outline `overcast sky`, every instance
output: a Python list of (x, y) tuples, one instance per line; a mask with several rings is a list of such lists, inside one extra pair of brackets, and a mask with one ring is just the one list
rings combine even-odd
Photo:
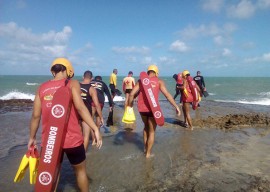
[(75, 69), (75, 76), (82, 75), (85, 70), (90, 70), (96, 75), (108, 76), (114, 68), (118, 69), (119, 75), (127, 75), (128, 71), (132, 70), (136, 76), (142, 71), (147, 69), (147, 66), (153, 63), (159, 67), (161, 77), (180, 72), (186, 69), (194, 76), (196, 71), (200, 70), (204, 76), (264, 76), (269, 77), (270, 65), (270, 0), (83, 0), (0, 0), (0, 75), (50, 75), (50, 64), (55, 57), (66, 57), (70, 59)]

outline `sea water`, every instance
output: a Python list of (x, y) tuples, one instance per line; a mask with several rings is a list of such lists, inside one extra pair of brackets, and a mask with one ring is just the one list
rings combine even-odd
[[(225, 102), (231, 102), (247, 104), (270, 105), (270, 77), (204, 77), (207, 89), (209, 96), (203, 99), (214, 101)], [(5, 76), (1, 75), (0, 78), (0, 100), (19, 99), (29, 99), (34, 100), (35, 91), (41, 83), (47, 80), (51, 79), (51, 76)], [(174, 96), (175, 92), (175, 80), (171, 77), (160, 77), (165, 83), (169, 92)], [(123, 76), (118, 76), (118, 80), (117, 85), (118, 89), (122, 91), (122, 84)], [(121, 101), (125, 100), (123, 93), (121, 96), (116, 96), (113, 101)], [(109, 77), (104, 75), (103, 80), (108, 86), (109, 82)], [(160, 100), (164, 100), (166, 98), (160, 93)], [(80, 81), (81, 79), (79, 76), (74, 78)], [(139, 77), (135, 77), (136, 81)], [(177, 99), (179, 102), (179, 95)]]
[[(269, 129), (252, 130), (236, 130), (227, 133), (223, 131), (214, 129), (198, 129), (192, 132), (186, 131), (177, 124), (169, 123), (162, 129), (157, 129), (155, 143), (153, 148), (154, 158), (147, 161), (143, 154), (143, 137), (142, 130), (143, 126), (137, 110), (136, 111), (137, 123), (133, 131), (127, 131), (121, 122), (124, 94), (114, 98), (119, 112), (114, 115), (115, 126), (110, 127), (111, 133), (103, 137), (103, 146), (99, 151), (90, 146), (87, 156), (87, 172), (90, 177), (90, 191), (183, 191), (187, 189), (199, 191), (224, 191), (229, 188), (233, 191), (245, 190), (247, 184), (253, 185), (255, 180), (262, 183), (260, 179), (267, 176), (269, 172)], [(31, 111), (24, 112), (8, 112), (0, 114), (1, 129), (0, 138), (0, 158), (2, 163), (0, 173), (1, 178), (0, 185), (0, 191), (31, 191), (33, 186), (29, 185), (28, 175), (21, 183), (14, 184), (13, 180), (21, 158), (25, 152), (29, 136), (29, 123), (31, 116)], [(205, 77), (206, 86), (209, 96), (202, 99), (212, 104), (217, 100), (225, 104), (234, 105), (233, 103), (242, 103), (235, 106), (243, 105), (257, 108), (259, 103), (266, 110), (270, 104), (270, 78), (245, 78)], [(35, 91), (41, 83), (51, 78), (50, 76), (0, 76), (0, 100), (21, 99), (34, 99)], [(65, 159), (62, 167), (59, 188), (63, 191), (76, 191), (76, 185), (74, 173)], [(160, 77), (165, 83), (170, 93), (174, 96), (175, 90), (175, 80), (171, 77)], [(175, 109), (163, 107), (168, 118), (174, 119)], [(120, 91), (123, 77), (118, 76), (118, 87)], [(104, 105), (104, 119), (108, 112), (108, 105)], [(108, 84), (109, 77), (103, 77), (104, 82)], [(36, 139), (40, 141), (40, 128)], [(161, 101), (161, 105), (170, 106), (165, 102)], [(162, 95), (159, 100), (165, 100)], [(78, 76), (74, 78), (81, 80)]]

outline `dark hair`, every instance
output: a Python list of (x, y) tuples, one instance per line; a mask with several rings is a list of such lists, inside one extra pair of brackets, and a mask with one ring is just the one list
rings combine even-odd
[(56, 74), (60, 72), (62, 72), (66, 70), (66, 67), (64, 65), (60, 64), (57, 64), (51, 67), (51, 72), (54, 72)]
[(101, 76), (97, 76), (96, 75), (95, 80), (102, 80), (102, 77)]
[(90, 78), (90, 80), (93, 76), (92, 72), (88, 70), (84, 72), (84, 78)]
[(176, 81), (178, 78), (177, 74), (174, 74), (173, 77)]
[(130, 70), (128, 74), (133, 74), (132, 70), (131, 72)]
[(147, 72), (148, 76), (150, 73), (155, 73), (155, 74), (157, 73), (153, 70), (148, 70)]

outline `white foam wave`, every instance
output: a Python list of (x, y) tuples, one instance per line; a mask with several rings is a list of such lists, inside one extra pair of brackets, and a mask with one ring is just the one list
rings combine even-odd
[(270, 96), (270, 92), (260, 92), (262, 93), (258, 93), (258, 95), (263, 96)]
[(33, 86), (38, 85), (38, 83), (31, 83), (27, 82), (26, 85)]
[[(0, 97), (0, 100), (4, 100), (19, 99), (31, 99), (33, 101), (35, 97), (35, 95), (21, 92), (17, 91), (13, 91), (9, 92), (9, 93), (5, 95)], [(113, 100), (114, 101), (125, 101), (125, 97), (117, 96), (115, 96)], [(105, 98), (105, 102), (108, 102), (108, 99), (106, 95)]]
[(33, 101), (35, 97), (35, 95), (26, 93), (24, 93), (16, 91), (13, 91), (9, 93), (1, 97), (0, 96), (0, 100), (4, 100), (19, 99), (31, 99)]
[(236, 101), (230, 100), (216, 100), (214, 101), (223, 102), (237, 103), (248, 104), (263, 105), (269, 106), (270, 104), (270, 99), (259, 99), (261, 100), (254, 101), (240, 100)]
[[(119, 96), (115, 96), (113, 100), (114, 101), (125, 101), (125, 97)], [(105, 98), (105, 102), (108, 102), (108, 99), (106, 95)]]
[(212, 96), (217, 95), (214, 93), (207, 93)]

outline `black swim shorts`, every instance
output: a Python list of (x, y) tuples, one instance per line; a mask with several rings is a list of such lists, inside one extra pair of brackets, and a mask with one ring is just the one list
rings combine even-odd
[(84, 146), (82, 143), (80, 146), (72, 148), (69, 148), (63, 149), (63, 152), (67, 154), (66, 155), (69, 161), (72, 165), (76, 165), (79, 164), (85, 160), (86, 158)]
[(143, 116), (150, 117), (154, 117), (152, 112), (140, 112), (140, 115)]
[(125, 93), (129, 93), (133, 90), (131, 89), (127, 89), (126, 88)]

